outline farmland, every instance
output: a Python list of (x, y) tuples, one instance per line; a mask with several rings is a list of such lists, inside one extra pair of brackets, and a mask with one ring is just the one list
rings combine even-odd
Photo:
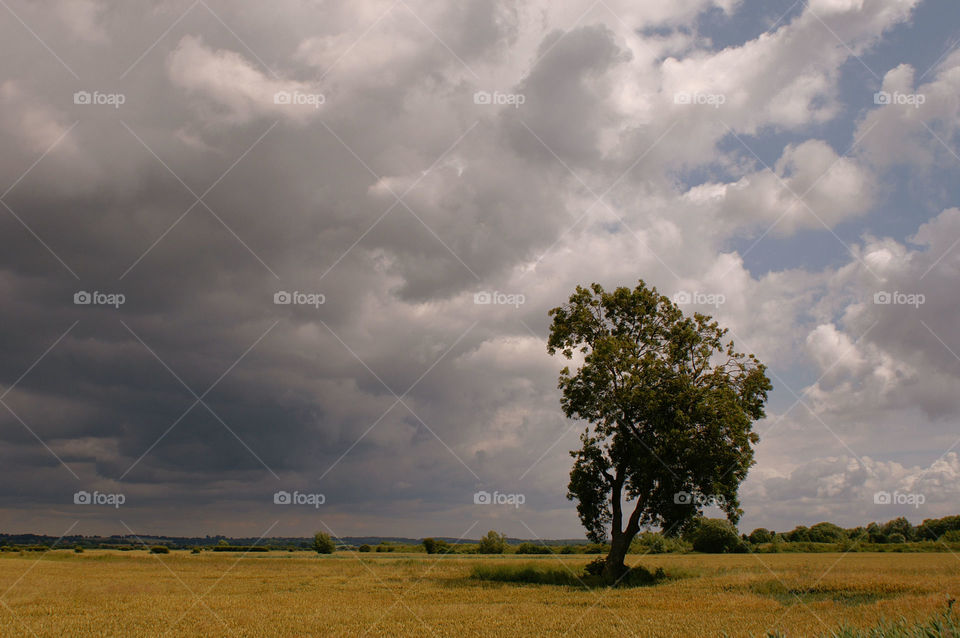
[(540, 557), (338, 553), (325, 557), (306, 552), (269, 552), (252, 554), (175, 551), (164, 555), (106, 550), (0, 553), (0, 635), (75, 638), (106, 635), (139, 636), (239, 636), (262, 637), (313, 636), (721, 636), (763, 636), (773, 630), (787, 636), (816, 636), (844, 625), (870, 628), (882, 618), (922, 621), (945, 609), (947, 598), (960, 595), (960, 559), (950, 553), (684, 554), (630, 556), (628, 563), (664, 569), (670, 579), (654, 586), (607, 589), (484, 581), (473, 576), (479, 566), (530, 567), (579, 575), (593, 557), (581, 555)]

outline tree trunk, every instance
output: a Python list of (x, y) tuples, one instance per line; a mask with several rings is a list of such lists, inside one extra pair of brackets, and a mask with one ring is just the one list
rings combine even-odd
[(627, 534), (615, 530), (612, 537), (610, 550), (606, 558), (604, 568), (602, 572), (602, 578), (607, 585), (614, 585), (621, 579), (628, 569), (625, 564), (625, 558), (632, 540), (632, 534), (629, 538)]

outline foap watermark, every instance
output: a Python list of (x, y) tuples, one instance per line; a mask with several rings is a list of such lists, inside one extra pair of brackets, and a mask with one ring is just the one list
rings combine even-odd
[(925, 296), (921, 293), (908, 293), (897, 291), (893, 292), (879, 291), (874, 294), (874, 304), (879, 305), (908, 305), (917, 308), (925, 303)]
[(297, 291), (290, 292), (284, 291), (279, 291), (274, 294), (274, 304), (279, 305), (308, 305), (316, 308), (325, 303), (325, 296), (321, 293), (309, 293)]
[(911, 505), (918, 509), (922, 505), (925, 503), (925, 495), (921, 493), (904, 493), (897, 491), (891, 492), (883, 491), (879, 491), (874, 494), (873, 499), (875, 505)]
[(674, 493), (674, 503), (680, 505), (696, 505), (702, 507), (707, 507), (712, 506), (723, 507), (726, 503), (726, 499), (721, 495), (707, 495), (682, 491)]
[(108, 293), (97, 291), (90, 292), (86, 291), (77, 291), (73, 296), (73, 301), (75, 305), (92, 305), (111, 306), (118, 308), (125, 303), (125, 295), (121, 293)]
[(480, 105), (512, 106), (518, 108), (525, 103), (526, 99), (525, 94), (510, 93), (506, 93), (498, 91), (488, 92), (490, 91), (481, 90), (474, 93), (473, 98), (475, 104)]
[(511, 305), (517, 308), (525, 303), (525, 295), (518, 293), (506, 293), (498, 291), (481, 291), (474, 294), (474, 304), (479, 305)]
[(674, 104), (681, 105), (710, 106), (718, 109), (726, 102), (726, 98), (725, 94), (719, 93), (712, 93), (690, 92), (682, 91), (674, 94)]
[(303, 106), (311, 106), (317, 110), (325, 103), (325, 95), (317, 93), (306, 93), (298, 91), (284, 91), (277, 91), (273, 97), (274, 104), (280, 105)]
[(275, 493), (273, 497), (274, 504), (281, 505), (302, 505), (311, 506), (318, 508), (325, 503), (325, 495), (317, 493), (302, 493), (298, 491), (291, 492), (280, 490)]
[(874, 94), (874, 103), (877, 105), (892, 105), (911, 106), (918, 108), (925, 103), (926, 99), (925, 94), (915, 93), (917, 94), (902, 93), (898, 91), (891, 92), (881, 91)]
[(72, 499), (75, 505), (87, 505), (110, 506), (117, 508), (124, 504), (126, 499), (124, 494), (120, 493), (104, 493), (97, 491), (90, 492), (83, 490), (75, 492)]
[(726, 302), (725, 295), (718, 293), (708, 293), (696, 291), (692, 292), (682, 290), (673, 295), (672, 299), (675, 304), (680, 305), (696, 304), (701, 305), (709, 305), (718, 308)]
[(119, 109), (126, 101), (125, 93), (104, 93), (97, 91), (90, 92), (82, 90), (73, 93), (73, 102), (77, 105), (86, 105), (109, 106)]
[(511, 505), (517, 508), (524, 504), (526, 499), (524, 494), (508, 494), (495, 491), (492, 493), (482, 490), (474, 493), (473, 501), (475, 505)]

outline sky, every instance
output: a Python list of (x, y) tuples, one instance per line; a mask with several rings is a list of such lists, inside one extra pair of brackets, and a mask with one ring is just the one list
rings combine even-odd
[(633, 287), (640, 278), (683, 306), (716, 316), (738, 346), (763, 360), (774, 385), (751, 472), (741, 488), (744, 531), (832, 521), (848, 527), (905, 516), (914, 521), (960, 513), (960, 325), (956, 321), (960, 267), (960, 14), (954, 0), (626, 0), (421, 2), (410, 0), (232, 2), (56, 0), (49, 3), (3, 0), (0, 11), (0, 531), (13, 533), (291, 536), (308, 534), (478, 537), (491, 528), (522, 538), (578, 538), (584, 535), (565, 487), (582, 424), (563, 417), (556, 380), (564, 362), (545, 351), (550, 309), (564, 302), (578, 284)]

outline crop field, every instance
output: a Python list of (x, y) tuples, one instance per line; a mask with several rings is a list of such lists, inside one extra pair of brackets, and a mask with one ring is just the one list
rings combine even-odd
[[(860, 553), (631, 556), (629, 563), (664, 569), (669, 578), (657, 585), (608, 589), (586, 588), (576, 581), (591, 556), (429, 556), (425, 554), (376, 555), (342, 552), (322, 557), (308, 552), (247, 554), (177, 551), (164, 555), (96, 549), (79, 554), (59, 549), (45, 553), (5, 553), (0, 556), (0, 635), (68, 638), (99, 636), (238, 636), (261, 637), (324, 636), (739, 636), (819, 636), (846, 626), (867, 628), (885, 620), (923, 621), (946, 609), (948, 598), (960, 595), (960, 559), (951, 554), (870, 554)], [(515, 572), (523, 566), (531, 573), (566, 574), (571, 584), (527, 584), (479, 579), (477, 573)]]

